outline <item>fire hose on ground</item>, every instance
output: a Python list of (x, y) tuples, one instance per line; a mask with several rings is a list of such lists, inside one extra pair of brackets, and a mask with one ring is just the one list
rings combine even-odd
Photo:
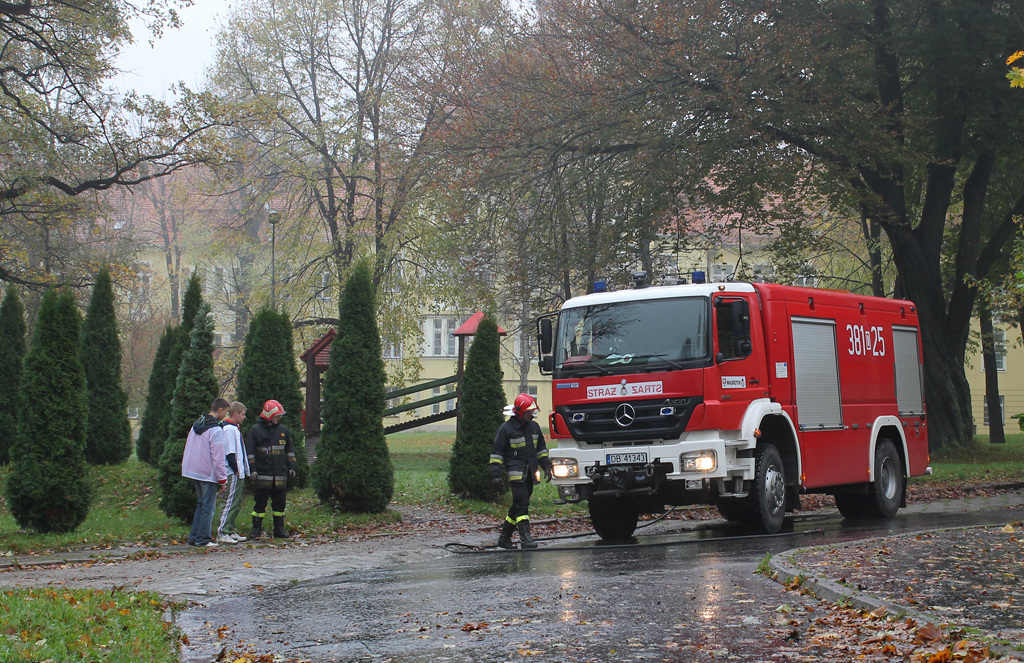
[[(819, 528), (796, 532), (782, 532), (770, 534), (735, 535), (683, 540), (675, 540), (640, 543), (602, 543), (596, 546), (572, 546), (524, 548), (520, 547), (501, 548), (496, 545), (483, 546), (453, 542), (444, 544), (444, 550), (457, 554), (486, 554), (528, 552), (559, 552), (577, 550), (610, 550), (628, 548), (654, 547), (700, 543), (774, 538), (801, 535), (815, 535), (824, 534), (824, 530)], [(596, 535), (595, 531), (591, 530), (586, 532), (546, 537), (533, 537), (537, 543), (587, 537)], [(664, 519), (679, 508), (673, 507), (657, 517), (638, 526), (637, 529), (648, 527)]]

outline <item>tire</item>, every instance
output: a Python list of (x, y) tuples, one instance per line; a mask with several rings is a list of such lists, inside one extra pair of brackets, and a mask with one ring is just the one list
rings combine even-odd
[(835, 499), (837, 507), (844, 517), (850, 519), (885, 519), (895, 516), (903, 499), (906, 481), (901, 460), (894, 443), (886, 438), (880, 438), (876, 447), (874, 463), (874, 481), (868, 485), (868, 494), (836, 494)]
[(639, 515), (639, 508), (623, 499), (611, 498), (591, 498), (588, 503), (591, 521), (595, 531), (601, 539), (606, 540), (618, 541), (627, 540), (631, 538), (636, 528)]
[(785, 472), (778, 449), (773, 444), (765, 444), (758, 449), (755, 467), (755, 478), (751, 498), (752, 503), (751, 522), (760, 527), (767, 533), (774, 534), (781, 530), (786, 515), (786, 489)]

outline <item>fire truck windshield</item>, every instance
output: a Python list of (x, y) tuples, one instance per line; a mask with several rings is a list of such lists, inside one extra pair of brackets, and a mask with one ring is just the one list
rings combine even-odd
[(701, 297), (687, 297), (613, 303), (565, 309), (560, 313), (554, 352), (556, 377), (569, 377), (593, 374), (663, 371), (683, 368), (695, 361), (704, 361), (709, 354), (708, 299)]

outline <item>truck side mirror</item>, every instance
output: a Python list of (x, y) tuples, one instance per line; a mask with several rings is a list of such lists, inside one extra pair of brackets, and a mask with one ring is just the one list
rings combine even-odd
[(553, 372), (554, 359), (552, 355), (548, 354), (549, 355), (542, 355), (539, 360), (539, 364), (540, 372), (545, 375), (550, 374)]
[(539, 343), (541, 355), (549, 355), (552, 350), (552, 322), (550, 317), (545, 317), (538, 320), (538, 333), (537, 338)]

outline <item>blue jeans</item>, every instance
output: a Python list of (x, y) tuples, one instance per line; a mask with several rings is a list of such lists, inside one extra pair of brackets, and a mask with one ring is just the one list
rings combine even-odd
[(211, 541), (212, 522), (215, 509), (219, 483), (193, 480), (197, 496), (197, 504), (190, 533), (188, 539), (189, 545), (204, 546)]

